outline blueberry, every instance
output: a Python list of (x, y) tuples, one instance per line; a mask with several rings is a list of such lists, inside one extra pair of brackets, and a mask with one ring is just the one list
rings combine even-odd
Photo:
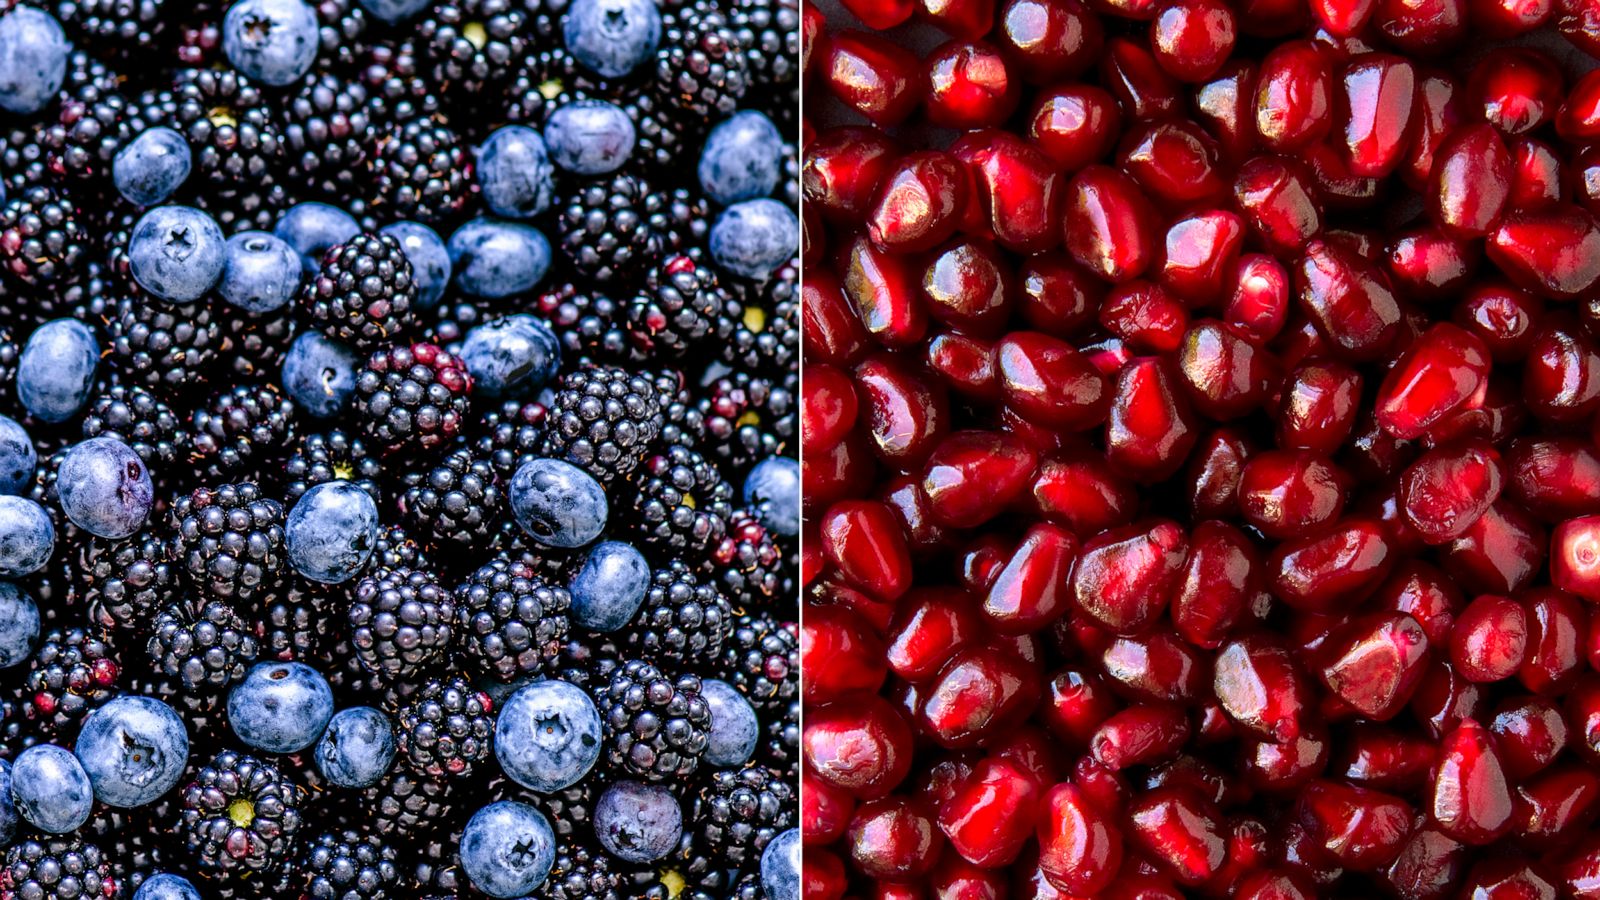
[(800, 892), (801, 841), (798, 829), (791, 828), (777, 834), (767, 845), (760, 860), (760, 879), (767, 900), (799, 900)]
[(711, 129), (701, 153), (698, 168), (699, 181), (706, 196), (724, 206), (770, 195), (778, 185), (783, 170), (783, 140), (776, 126), (763, 113), (743, 110)]
[(26, 498), (6, 495), (0, 497), (0, 577), (9, 578), (24, 576), (37, 571), (46, 564), (53, 552), (55, 540), (54, 528), (48, 513), (38, 503)]
[(360, 4), (365, 10), (376, 18), (390, 24), (395, 24), (411, 18), (430, 5), (429, 0), (360, 0)]
[(662, 29), (661, 16), (655, 0), (576, 0), (569, 8), (563, 22), (563, 36), (567, 49), (577, 61), (607, 78), (618, 78), (627, 74), (655, 53), (660, 42)]
[(736, 275), (755, 280), (765, 279), (798, 252), (799, 230), (798, 221), (793, 211), (785, 204), (776, 200), (763, 198), (745, 201), (729, 207), (718, 217), (710, 232), (708, 246), (713, 259), (719, 266)]
[(741, 767), (754, 753), (760, 734), (760, 725), (756, 712), (744, 695), (726, 682), (715, 679), (703, 679), (702, 694), (710, 708), (711, 720), (708, 742), (703, 759), (711, 765), (722, 767)]
[(450, 237), (448, 247), (457, 287), (471, 296), (493, 299), (509, 297), (530, 292), (544, 277), (550, 267), (551, 249), (547, 239), (537, 228), (517, 223), (480, 218), (464, 223)]
[(599, 99), (581, 99), (564, 104), (551, 113), (545, 125), (545, 138), (549, 146), (550, 155), (556, 165), (567, 171), (582, 175), (598, 175), (613, 172), (624, 164), (632, 153), (636, 140), (635, 128), (628, 114), (614, 104)]
[(648, 863), (662, 858), (677, 848), (682, 831), (682, 812), (678, 802), (670, 790), (664, 787), (622, 780), (608, 788), (596, 803), (593, 819), (597, 839), (605, 850), (618, 858), (631, 863)]
[(474, 393), (489, 397), (524, 396), (540, 388), (555, 375), (560, 363), (560, 346), (558, 338), (544, 321), (527, 314), (517, 314), (492, 321), (471, 329), (464, 340), (459, 355), (472, 375)]
[(40, 111), (54, 99), (64, 84), (70, 47), (59, 20), (38, 8), (17, 4), (0, 18), (0, 109), (19, 115), (28, 115)]
[(800, 498), (801, 492), (799, 463), (790, 457), (774, 456), (761, 461), (752, 468), (744, 483), (743, 496), (746, 507), (753, 509), (761, 523), (776, 534), (786, 537), (796, 537), (800, 529)]
[(41, 622), (39, 611), (34, 601), (13, 582), (0, 581), (0, 668), (9, 668), (29, 659), (38, 642)]
[(20, 401), (34, 417), (48, 423), (61, 423), (75, 416), (87, 401), (93, 387), (101, 353), (101, 348), (92, 329), (77, 319), (56, 319), (39, 326), (28, 339), (20, 357), (16, 373), (16, 389)]
[(651, 568), (641, 553), (631, 545), (612, 540), (595, 545), (570, 584), (572, 621), (586, 629), (599, 632), (611, 632), (620, 629), (632, 619), (643, 601), (651, 579)]
[(299, 291), (302, 272), (301, 260), (297, 252), (280, 238), (264, 231), (246, 231), (230, 237), (225, 244), (225, 263), (222, 277), (216, 288), (218, 294), (225, 302), (253, 314), (261, 314), (278, 310), (290, 302)]
[(344, 709), (334, 715), (315, 749), (315, 760), (325, 779), (333, 786), (347, 788), (363, 788), (374, 784), (387, 773), (396, 755), (396, 743), (392, 723), (386, 715), (371, 707), (361, 706)]
[(179, 875), (168, 873), (158, 873), (147, 879), (133, 895), (132, 900), (202, 900), (202, 896), (191, 882)]
[(192, 157), (188, 142), (174, 129), (164, 126), (153, 126), (142, 132), (119, 151), (113, 160), (113, 182), (122, 196), (135, 206), (153, 206), (163, 202), (185, 182), (191, 171)]
[(225, 261), (224, 238), (216, 222), (206, 212), (186, 206), (168, 205), (151, 209), (138, 220), (129, 239), (128, 258), (131, 275), (138, 284), (154, 296), (172, 303), (191, 303), (205, 295), (220, 278)]
[(283, 387), (292, 400), (312, 416), (326, 418), (338, 416), (347, 407), (354, 392), (357, 373), (363, 361), (348, 347), (315, 331), (306, 331), (297, 336), (285, 356), (282, 366)]
[(502, 707), (496, 722), (494, 744), (495, 754), (507, 776), (530, 790), (547, 793), (561, 790), (578, 782), (592, 769), (601, 752), (603, 737), (601, 720), (594, 703), (585, 691), (562, 680), (545, 680), (532, 683), (516, 691)]
[(64, 834), (75, 830), (87, 821), (95, 799), (89, 777), (76, 757), (66, 749), (53, 744), (39, 744), (22, 751), (13, 762), (11, 791), (18, 810), (23, 818), (42, 831), (57, 834)]
[(317, 202), (302, 202), (291, 207), (280, 216), (274, 228), (274, 234), (292, 247), (301, 257), (302, 267), (308, 274), (316, 272), (326, 251), (335, 245), (342, 244), (361, 233), (361, 226), (348, 212), (329, 204)]
[(92, 785), (96, 799), (111, 807), (132, 808), (151, 803), (176, 785), (183, 775), (189, 754), (189, 741), (183, 721), (170, 706), (152, 697), (124, 694), (91, 711), (85, 718), (74, 750)]
[(37, 462), (37, 452), (30, 436), (24, 427), (9, 417), (0, 416), (0, 494), (18, 494), (29, 489), (33, 480)]
[(308, 747), (322, 735), (333, 714), (333, 695), (325, 678), (313, 668), (299, 662), (259, 662), (230, 693), (227, 706), (228, 718), (235, 734), (248, 746), (274, 753), (293, 753)]
[(554, 190), (553, 171), (545, 141), (537, 131), (522, 125), (508, 125), (497, 129), (488, 136), (479, 147), (476, 168), (476, 174), (484, 202), (495, 215), (507, 218), (529, 218), (549, 208)]
[(314, 581), (331, 584), (344, 582), (359, 574), (371, 556), (377, 538), (378, 516), (376, 505), (369, 493), (351, 482), (340, 480), (316, 485), (305, 493), (289, 511), (285, 528), (289, 562), (302, 576)]
[(224, 19), (222, 32), (224, 52), (233, 67), (251, 79), (276, 87), (284, 87), (301, 79), (310, 69), (315, 60), (319, 43), (319, 26), (315, 12), (301, 0), (239, 0), (229, 8)]
[(93, 535), (111, 539), (121, 539), (133, 535), (146, 523), (154, 497), (152, 481), (147, 467), (135, 451), (116, 438), (103, 436), (81, 441), (67, 451), (59, 467), (57, 487), (61, 509), (73, 523)]
[(545, 881), (554, 863), (554, 834), (546, 818), (534, 807), (515, 801), (500, 801), (484, 807), (474, 814), (463, 829), (459, 846), (459, 857), (462, 868), (477, 889), (494, 898), (520, 898), (530, 893)]
[(540, 542), (549, 546), (569, 549), (589, 544), (604, 530), (608, 514), (608, 505), (604, 490), (592, 476), (568, 462), (552, 459), (535, 459), (524, 462), (511, 479), (509, 495), (513, 514), (522, 528)]
[(418, 295), (414, 307), (424, 310), (436, 307), (448, 287), (451, 276), (451, 257), (444, 241), (432, 227), (413, 221), (399, 221), (382, 228), (381, 233), (394, 237), (400, 244), (413, 269), (413, 281)]
[(0, 760), (0, 845), (8, 845), (15, 836), (20, 818), (12, 792), (12, 768), (9, 761)]

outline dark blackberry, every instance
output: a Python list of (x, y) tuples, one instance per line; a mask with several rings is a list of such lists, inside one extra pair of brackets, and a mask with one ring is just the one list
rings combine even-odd
[(448, 816), (454, 805), (455, 781), (423, 777), (401, 766), (396, 766), (377, 783), (363, 790), (359, 801), (345, 804), (342, 811), (359, 823), (370, 823), (372, 833), (397, 841), (412, 837), (433, 827)]
[(242, 483), (200, 488), (174, 500), (171, 512), (172, 534), (168, 542), (168, 557), (186, 573), (190, 583), (207, 597), (248, 604), (270, 595), (282, 582), (286, 568), (285, 511), (279, 501), (265, 497), (255, 483)]
[(220, 697), (227, 688), (243, 679), (249, 668), (260, 656), (260, 646), (252, 629), (231, 606), (220, 600), (201, 601), (192, 600), (167, 605), (156, 614), (147, 646), (151, 667), (189, 693), (210, 693)]
[(719, 6), (706, 0), (700, 0), (664, 15), (662, 40), (656, 56), (653, 89), (662, 101), (676, 110), (678, 116), (692, 127), (702, 129), (711, 121), (725, 117), (736, 111), (749, 83), (748, 65), (740, 33)]
[(385, 568), (373, 571), (358, 581), (352, 592), (347, 613), (351, 643), (355, 657), (365, 669), (380, 676), (388, 683), (414, 679), (427, 669), (446, 658), (451, 644), (457, 612), (456, 596), (430, 573), (406, 568)]
[(562, 202), (558, 225), (560, 249), (575, 272), (584, 279), (607, 286), (628, 280), (652, 261), (652, 253), (658, 249), (658, 239), (650, 225), (650, 185), (636, 175), (619, 173), (578, 185)]
[(364, 489), (381, 505), (383, 497), (382, 489), (383, 467), (377, 458), (369, 453), (360, 437), (352, 437), (337, 428), (324, 433), (314, 433), (302, 436), (285, 463), (284, 504), (291, 508), (304, 493), (316, 485), (336, 480), (349, 481)]
[(435, 828), (416, 846), (409, 848), (416, 861), (411, 870), (410, 884), (426, 900), (457, 900), (468, 895), (469, 878), (461, 871), (459, 857), (460, 827), (453, 824), (449, 829)]
[(168, 400), (203, 389), (208, 377), (208, 371), (224, 343), (209, 297), (181, 308), (171, 307), (146, 296), (132, 295), (119, 301), (110, 324), (110, 360), (127, 383), (139, 385)]
[(702, 247), (709, 231), (712, 210), (705, 198), (685, 187), (654, 192), (646, 203), (652, 230), (658, 240), (661, 255), (681, 254), (690, 256), (699, 266), (705, 267)]
[(380, 528), (369, 565), (375, 570), (381, 568), (409, 568), (414, 569), (425, 568), (429, 565), (425, 555), (419, 544), (407, 534), (405, 530), (397, 525), (389, 525)]
[(175, 77), (171, 93), (169, 122), (165, 100), (145, 114), (157, 124), (168, 124), (185, 136), (191, 147), (194, 169), (187, 186), (195, 189), (204, 183), (206, 189), (195, 191), (195, 197), (232, 198), (276, 182), (285, 161), (283, 138), (270, 102), (251, 80), (231, 68), (198, 67), (181, 70)]
[(554, 387), (554, 395), (548, 405), (548, 424), (542, 450), (544, 456), (565, 459), (589, 472), (604, 484), (627, 478), (642, 461), (664, 426), (659, 392), (649, 377), (612, 366), (593, 365), (565, 373)]
[(276, 380), (281, 372), (281, 365), (296, 330), (296, 321), (291, 307), (257, 315), (222, 302), (214, 307), (223, 344), (219, 359), (228, 363), (227, 369), (233, 378), (245, 380)]
[(726, 328), (730, 338), (722, 344), (722, 359), (734, 368), (781, 377), (793, 371), (799, 359), (799, 261), (795, 260), (781, 268), (775, 276), (764, 283), (743, 285), (735, 304), (729, 305)]
[(434, 88), (421, 74), (422, 63), (412, 42), (408, 41), (379, 42), (367, 49), (365, 59), (360, 63), (357, 79), (366, 87), (368, 94), (369, 118), (379, 137), (392, 126), (418, 116), (433, 116), (439, 112), (440, 102)]
[(191, 421), (195, 461), (206, 479), (214, 481), (243, 476), (261, 479), (266, 475), (276, 476), (281, 460), (294, 439), (296, 411), (294, 404), (272, 383), (239, 386), (215, 396), (203, 407), (195, 411)]
[(735, 687), (765, 719), (768, 712), (780, 714), (785, 706), (796, 699), (800, 672), (797, 628), (794, 622), (780, 623), (770, 613), (763, 611), (738, 617), (723, 649), (720, 669), (723, 678)]
[(306, 283), (299, 298), (300, 308), (316, 328), (329, 337), (367, 353), (400, 338), (413, 324), (416, 293), (411, 265), (396, 239), (389, 235), (365, 232), (327, 251), (315, 276)]
[(170, 25), (174, 20), (165, 8), (165, 0), (62, 0), (56, 7), (57, 17), (80, 46), (91, 48), (102, 57), (126, 63), (153, 52), (165, 50)]
[(546, 879), (537, 889), (532, 897), (538, 900), (621, 900), (628, 895), (627, 881), (614, 860), (585, 841), (568, 839), (560, 843), (556, 850), (555, 862)]
[(782, 198), (791, 208), (799, 209), (801, 201), (800, 174), (801, 161), (799, 144), (793, 142), (786, 142), (783, 148), (783, 153), (785, 164), (781, 182)]
[(649, 272), (645, 287), (628, 307), (628, 320), (634, 346), (641, 348), (647, 357), (681, 357), (713, 335), (730, 296), (719, 285), (715, 273), (710, 266), (698, 263), (692, 256), (679, 254), (668, 258)]
[(62, 189), (44, 184), (33, 184), (12, 195), (0, 210), (0, 265), (19, 283), (33, 288), (59, 290), (83, 277), (89, 259), (90, 237), (76, 204)]
[[(14, 385), (22, 346), (16, 340), (12, 327), (0, 324), (0, 384), (10, 384)], [(0, 392), (5, 395), (0, 401), (0, 408), (8, 412), (18, 412), (21, 406), (15, 395), (15, 390)], [(3, 320), (18, 327), (23, 327), (24, 323), (16, 319), (7, 317)], [(0, 309), (0, 316), (5, 316), (5, 311)], [(28, 334), (23, 334), (25, 340)]]
[(319, 67), (347, 71), (358, 62), (367, 44), (363, 39), (368, 26), (366, 10), (355, 0), (312, 0), (311, 4), (319, 23), (319, 48), (316, 61)]
[(709, 705), (701, 695), (701, 679), (690, 674), (671, 678), (653, 666), (640, 660), (629, 660), (612, 673), (609, 682), (596, 690), (596, 703), (607, 733), (607, 763), (618, 775), (652, 781), (682, 779), (694, 773), (707, 746), (710, 718)]
[(671, 174), (693, 150), (697, 137), (694, 128), (686, 125), (670, 102), (664, 101), (651, 91), (640, 91), (620, 104), (635, 126), (636, 141), (631, 159), (638, 161), (648, 172)]
[(704, 424), (692, 394), (682, 373), (672, 369), (664, 369), (650, 375), (651, 381), (656, 390), (664, 421), (659, 440), (662, 445), (682, 444), (695, 447), (703, 436)]
[(738, 770), (724, 770), (711, 773), (709, 783), (699, 791), (689, 817), (699, 832), (703, 845), (709, 853), (735, 868), (746, 868), (759, 863), (761, 853), (776, 834), (794, 825), (795, 790), (770, 769), (752, 764)]
[(605, 295), (568, 283), (540, 295), (537, 301), (538, 311), (556, 333), (564, 356), (569, 359), (597, 363), (628, 361), (642, 359), (642, 355), (634, 346), (632, 338), (626, 327), (627, 308)]
[(31, 656), (24, 684), (25, 690), (24, 713), (35, 729), (60, 741), (70, 741), (87, 713), (117, 695), (122, 666), (108, 632), (93, 628), (54, 629), (45, 635)]
[(501, 519), (504, 497), (499, 474), (488, 460), (476, 456), (471, 449), (463, 447), (449, 452), (440, 463), (407, 479), (408, 486), (397, 502), (398, 510), (407, 529), (438, 550), (440, 559), (450, 558), (485, 543)]
[(461, 360), (434, 344), (418, 343), (407, 346), (397, 346), (374, 352), (355, 378), (355, 407), (357, 423), (375, 451), (383, 454), (438, 450), (460, 435), (468, 416), (471, 377)]
[(154, 473), (168, 474), (174, 471), (175, 464), (190, 450), (190, 439), (177, 414), (154, 394), (139, 386), (114, 385), (93, 401), (85, 413), (82, 425), (83, 438), (105, 435), (115, 437), (127, 444), (146, 462)]
[[(362, 193), (369, 162), (368, 153), (374, 142), (376, 131), (366, 86), (358, 80), (346, 79), (332, 73), (315, 71), (308, 74), (283, 107), (284, 135), (287, 151), (287, 176), (296, 183), (304, 185), (317, 195), (334, 202), (348, 201)], [(345, 0), (325, 0), (325, 4), (335, 2), (344, 4)]]
[(799, 4), (794, 0), (735, 0), (731, 11), (730, 22), (744, 51), (750, 86), (787, 98), (782, 88), (798, 84), (799, 72), (796, 66), (800, 51)]
[(484, 106), (511, 80), (528, 47), (528, 17), (522, 5), (508, 0), (438, 0), (416, 26), (416, 43), (427, 67), (425, 71), (431, 83), (463, 106), (469, 119), (471, 113), (487, 112)]
[(294, 853), (301, 822), (302, 789), (283, 775), (275, 765), (232, 750), (225, 750), (215, 755), (183, 790), (178, 828), (197, 865), (218, 877), (235, 878), (257, 872), (263, 882), (272, 880)]
[(497, 796), (510, 796), (534, 806), (545, 815), (557, 837), (562, 840), (585, 840), (593, 838), (592, 815), (595, 804), (609, 782), (597, 768), (578, 782), (565, 788), (550, 792), (530, 791), (503, 777), (489, 784), (492, 793)]
[(131, 896), (151, 875), (166, 870), (174, 861), (166, 831), (173, 807), (170, 802), (165, 800), (134, 810), (121, 809), (101, 805), (78, 833), (102, 849), (111, 876), (121, 897)]
[(479, 671), (504, 681), (548, 671), (555, 665), (569, 629), (568, 612), (572, 598), (565, 589), (549, 582), (527, 559), (503, 554), (477, 570), (457, 590), (460, 636), (468, 659)]
[(166, 557), (165, 542), (149, 531), (119, 541), (89, 535), (73, 545), (72, 571), (77, 582), (77, 590), (87, 604), (89, 619), (94, 625), (107, 630), (143, 630), (158, 607), (172, 598), (177, 588), (177, 573)]
[[(261, 659), (303, 662), (325, 673), (336, 671), (344, 660), (336, 659), (335, 650), (344, 629), (337, 628), (335, 591), (329, 587), (291, 576), (291, 587), (266, 605), (256, 620), (257, 640)], [(338, 591), (338, 602), (343, 602), (343, 591)]]
[(699, 449), (731, 473), (742, 473), (757, 462), (774, 455), (790, 455), (796, 450), (798, 405), (796, 393), (787, 380), (779, 382), (740, 371), (717, 378), (704, 388), (696, 405), (703, 424), (702, 439), (696, 444)]
[(524, 124), (542, 129), (550, 112), (581, 95), (593, 94), (600, 85), (588, 75), (564, 47), (556, 46), (523, 55), (506, 89), (503, 117), (506, 122)]
[(110, 177), (111, 164), (117, 152), (132, 138), (144, 130), (144, 122), (135, 120), (137, 109), (121, 94), (114, 77), (93, 78), (75, 89), (64, 90), (54, 119), (41, 134), (47, 148), (49, 167), (56, 176), (80, 185), (84, 191), (109, 199), (112, 188)]
[(778, 772), (786, 783), (797, 786), (799, 782), (800, 701), (796, 699), (783, 706), (781, 715), (772, 715), (763, 719), (766, 734), (757, 749), (757, 761)]
[(305, 880), (305, 897), (311, 900), (379, 900), (398, 890), (401, 878), (400, 866), (396, 849), (377, 838), (352, 831), (323, 834), (308, 846), (300, 868)]
[(0, 870), (0, 898), (7, 900), (98, 900), (113, 895), (117, 889), (109, 864), (98, 846), (73, 835), (20, 839), (6, 851), (4, 870)]
[(702, 583), (684, 563), (674, 560), (668, 566), (656, 570), (639, 611), (626, 630), (625, 646), (630, 655), (680, 668), (701, 664), (706, 660), (718, 658), (733, 625), (734, 613), (727, 600), (712, 584)]
[(472, 190), (471, 162), (468, 150), (456, 133), (433, 117), (424, 115), (393, 123), (378, 139), (374, 154), (374, 176), (369, 197), (372, 214), (387, 219), (415, 219), (430, 225), (452, 218), (462, 211)]
[(543, 439), (548, 411), (540, 402), (503, 401), (499, 409), (486, 412), (480, 418), (474, 430), (476, 436), (473, 447), (477, 456), (488, 461), (499, 476), (502, 483), (507, 483), (521, 463), (536, 457)]
[(8, 121), (0, 135), (0, 175), (8, 191), (22, 190), (29, 186), (48, 182), (53, 177), (48, 169), (47, 153), (43, 139), (44, 122), (39, 120), (19, 122), (8, 116)]
[(732, 514), (733, 489), (713, 464), (688, 446), (672, 445), (648, 459), (635, 479), (632, 507), (634, 525), (645, 542), (675, 556), (689, 554), (698, 560), (726, 535), (727, 521)]
[(429, 680), (408, 703), (400, 709), (396, 718), (398, 749), (418, 772), (434, 777), (464, 778), (471, 775), (474, 766), (490, 759), (494, 726), (493, 705), (489, 697), (460, 676)]

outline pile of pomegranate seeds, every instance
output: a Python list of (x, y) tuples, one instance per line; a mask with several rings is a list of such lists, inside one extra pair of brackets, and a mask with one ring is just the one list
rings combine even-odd
[[(804, 170), (805, 725), (804, 896), (809, 900), (1235, 897), (1600, 898), (1600, 141), (1600, 0), (843, 0), (849, 14), (803, 8), (808, 108)], [(932, 51), (905, 47), (906, 23), (945, 35)]]

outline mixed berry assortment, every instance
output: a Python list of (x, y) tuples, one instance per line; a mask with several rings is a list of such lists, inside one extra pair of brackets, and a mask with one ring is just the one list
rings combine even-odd
[(0, 900), (444, 900), (448, 898), (794, 900), (799, 890), (799, 458), (798, 6), (781, 0), (26, 0), (0, 7), (0, 546)]
[(835, 16), (804, 6), (802, 76), (809, 80), (803, 190), (804, 497), (803, 882), (807, 898), (1600, 897), (1600, 155), (1600, 4), (1579, 0), (846, 0)]

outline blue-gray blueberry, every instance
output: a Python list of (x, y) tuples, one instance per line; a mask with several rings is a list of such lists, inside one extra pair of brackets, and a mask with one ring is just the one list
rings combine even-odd
[(414, 221), (405, 220), (389, 224), (381, 229), (381, 233), (396, 238), (413, 268), (413, 283), (416, 289), (415, 309), (427, 310), (437, 306), (449, 284), (452, 271), (450, 253), (443, 239), (431, 227)]
[(621, 108), (607, 101), (596, 99), (579, 99), (559, 106), (548, 116), (544, 133), (551, 159), (563, 170), (581, 175), (592, 176), (614, 172), (626, 163), (636, 145), (636, 131), (631, 119)]
[(305, 331), (297, 335), (285, 356), (282, 366), (282, 386), (293, 401), (310, 415), (321, 418), (335, 418), (347, 408), (354, 393), (356, 378), (363, 361), (347, 346), (316, 331)]
[(154, 489), (148, 468), (135, 451), (120, 440), (106, 435), (82, 441), (67, 450), (58, 470), (57, 489), (62, 510), (75, 525), (96, 536), (111, 539), (130, 537), (145, 525), (154, 499)]
[(710, 231), (708, 248), (714, 261), (723, 269), (745, 278), (755, 280), (765, 279), (796, 255), (799, 249), (799, 224), (793, 210), (786, 204), (769, 197), (735, 203), (718, 216)]
[(461, 865), (474, 887), (491, 897), (507, 900), (527, 896), (545, 881), (554, 863), (554, 834), (546, 818), (532, 806), (514, 801), (500, 801), (484, 807), (474, 814), (463, 829), (458, 853)]
[(288, 514), (285, 530), (290, 563), (302, 576), (317, 582), (331, 584), (347, 581), (360, 573), (370, 558), (376, 543), (379, 519), (375, 502), (369, 493), (351, 482), (340, 480), (314, 486), (297, 501)]
[(121, 195), (135, 206), (153, 206), (163, 202), (182, 186), (192, 170), (192, 155), (188, 142), (175, 130), (166, 126), (153, 126), (142, 132), (117, 152), (113, 162), (113, 182)]
[(483, 141), (478, 150), (475, 172), (484, 203), (496, 216), (519, 219), (535, 216), (550, 207), (554, 191), (554, 172), (544, 138), (536, 131), (523, 125), (506, 125), (495, 130)]
[(565, 681), (549, 679), (531, 683), (516, 691), (502, 706), (496, 720), (494, 750), (501, 767), (510, 778), (531, 790), (546, 793), (558, 791), (577, 783), (589, 773), (599, 757), (603, 742), (602, 722), (593, 701), (585, 691)]
[(40, 613), (34, 600), (15, 583), (10, 581), (0, 581), (0, 669), (11, 667), (23, 662), (30, 657), (38, 642), (41, 624)]
[(698, 176), (703, 192), (713, 201), (724, 206), (768, 196), (775, 190), (782, 175), (784, 164), (783, 138), (777, 128), (766, 115), (755, 111), (741, 111), (715, 126), (707, 137), (698, 163)]
[(396, 754), (396, 743), (392, 722), (384, 713), (371, 707), (359, 706), (341, 710), (334, 715), (315, 749), (314, 758), (325, 779), (334, 786), (345, 788), (363, 788), (374, 784), (388, 772)]
[(248, 746), (274, 753), (293, 753), (308, 747), (322, 735), (333, 714), (334, 702), (331, 689), (324, 677), (314, 669), (300, 662), (258, 662), (230, 692), (227, 707), (229, 721), (235, 734)]
[(474, 393), (489, 397), (526, 396), (544, 386), (557, 372), (560, 362), (560, 342), (546, 322), (527, 314), (516, 314), (488, 322), (471, 329), (463, 342), (459, 355), (472, 376)]
[(629, 544), (607, 540), (594, 546), (570, 584), (572, 621), (585, 629), (600, 632), (614, 632), (630, 622), (641, 605), (648, 590), (652, 573), (648, 562), (639, 550)]
[(16, 389), (19, 400), (30, 413), (41, 421), (54, 424), (64, 422), (76, 415), (87, 401), (92, 389), (102, 350), (93, 331), (78, 319), (55, 319), (37, 327), (24, 345), (16, 371)]
[(547, 239), (536, 227), (513, 222), (479, 218), (464, 223), (449, 237), (448, 248), (457, 287), (468, 295), (489, 299), (500, 299), (528, 293), (542, 281), (551, 266), (551, 248)]
[(224, 53), (235, 69), (253, 80), (276, 87), (285, 87), (301, 79), (310, 69), (315, 60), (319, 43), (319, 26), (315, 11), (301, 0), (239, 0), (228, 9), (223, 22), (222, 35)]
[(576, 60), (606, 78), (621, 78), (655, 54), (661, 40), (662, 22), (660, 12), (654, 0), (574, 0), (563, 19), (563, 38), (568, 50)]
[(37, 462), (37, 452), (30, 435), (22, 425), (9, 417), (0, 415), (0, 494), (19, 494), (28, 490), (33, 480)]
[(607, 788), (596, 804), (593, 814), (593, 824), (597, 839), (605, 850), (618, 858), (631, 863), (650, 863), (665, 857), (677, 847), (682, 833), (682, 811), (677, 799), (667, 787), (630, 781), (621, 781)]
[(584, 546), (597, 538), (604, 529), (608, 516), (608, 504), (604, 490), (594, 478), (578, 467), (561, 460), (542, 458), (525, 461), (514, 474), (510, 483), (509, 496), (513, 514), (520, 526), (539, 542), (549, 546), (568, 549)]
[(325, 253), (332, 247), (346, 242), (361, 232), (361, 226), (348, 212), (330, 204), (318, 202), (301, 202), (291, 207), (280, 216), (274, 228), (274, 234), (290, 245), (301, 257), (302, 268), (309, 274), (317, 271)]
[(139, 807), (152, 802), (177, 785), (184, 772), (190, 745), (183, 721), (170, 706), (152, 697), (123, 693), (93, 710), (85, 718), (74, 750), (91, 783), (96, 799), (109, 806), (124, 808)]
[(217, 293), (224, 301), (247, 312), (258, 315), (281, 309), (292, 300), (299, 291), (302, 273), (301, 261), (297, 252), (278, 236), (262, 231), (247, 231), (232, 236), (226, 241), (224, 270), (216, 289)]
[(165, 205), (148, 210), (136, 223), (129, 239), (128, 258), (131, 275), (140, 286), (157, 298), (179, 304), (191, 303), (198, 300), (214, 287), (221, 275), (225, 260), (225, 240), (220, 228), (210, 215), (191, 206)]
[(751, 758), (758, 743), (761, 732), (758, 716), (746, 697), (730, 684), (718, 679), (703, 679), (702, 694), (708, 705), (711, 719), (707, 745), (703, 758), (707, 764), (725, 768), (741, 766)]
[(14, 578), (32, 574), (43, 567), (53, 552), (55, 541), (54, 527), (47, 512), (36, 501), (18, 496), (0, 495), (0, 578)]
[(0, 108), (17, 115), (30, 115), (43, 109), (56, 97), (64, 82), (71, 48), (60, 22), (53, 16), (36, 7), (16, 3), (0, 19)]
[(20, 752), (12, 766), (12, 795), (21, 817), (39, 830), (54, 834), (64, 834), (76, 830), (88, 820), (95, 799), (89, 777), (76, 757), (65, 748), (52, 744), (39, 744)]

